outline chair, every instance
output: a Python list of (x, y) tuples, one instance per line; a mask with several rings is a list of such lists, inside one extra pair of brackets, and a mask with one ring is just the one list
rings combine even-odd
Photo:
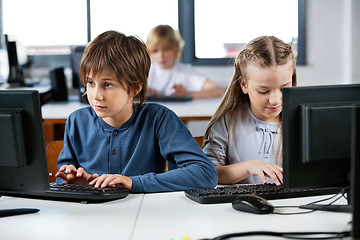
[(201, 148), (204, 148), (204, 136), (195, 136), (194, 138)]
[(58, 171), (57, 162), (58, 157), (60, 153), (63, 148), (64, 143), (63, 140), (59, 140), (57, 141), (53, 141), (48, 144), (47, 143), (46, 150), (47, 162), (48, 166), (49, 176), (49, 182), (55, 182), (56, 178), (55, 179), (55, 175)]

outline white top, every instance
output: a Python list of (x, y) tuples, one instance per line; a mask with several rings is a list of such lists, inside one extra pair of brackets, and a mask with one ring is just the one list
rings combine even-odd
[(173, 86), (176, 84), (180, 84), (184, 86), (188, 92), (193, 92), (201, 90), (203, 85), (207, 78), (207, 77), (199, 73), (190, 65), (181, 63), (177, 63), (173, 68), (169, 69), (161, 69), (156, 63), (152, 63), (149, 74), (148, 83), (148, 87), (153, 89), (157, 91), (161, 95), (171, 95), (174, 91)]
[[(255, 117), (247, 105), (238, 109), (233, 112), (232, 121), (230, 124), (231, 114), (227, 113), (214, 124), (211, 130), (211, 137), (214, 148), (220, 159), (220, 164), (213, 151), (208, 139), (204, 141), (205, 146), (203, 150), (210, 160), (212, 160), (215, 166), (226, 165), (252, 160), (260, 160), (269, 163), (275, 164), (278, 150), (278, 146), (281, 134), (281, 129), (279, 123), (266, 122), (262, 121)], [(239, 183), (261, 184), (262, 183), (261, 179), (257, 176), (250, 175)], [(267, 178), (268, 183), (273, 181), (269, 178)]]

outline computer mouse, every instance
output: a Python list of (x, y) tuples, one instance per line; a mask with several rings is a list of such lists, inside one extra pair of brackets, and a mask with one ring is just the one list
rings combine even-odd
[(259, 196), (255, 195), (243, 195), (245, 196), (240, 196), (233, 200), (232, 205), (232, 207), (236, 210), (241, 211), (258, 214), (265, 214), (272, 213), (274, 209), (273, 205), (265, 199)]

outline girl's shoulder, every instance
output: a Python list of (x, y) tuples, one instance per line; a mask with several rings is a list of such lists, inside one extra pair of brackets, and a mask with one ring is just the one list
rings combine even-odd
[(247, 106), (238, 106), (238, 107), (231, 111), (226, 112), (222, 118), (224, 121), (228, 122), (231, 120), (233, 120), (237, 122), (241, 122), (246, 121), (248, 120), (250, 116), (249, 111), (249, 107)]

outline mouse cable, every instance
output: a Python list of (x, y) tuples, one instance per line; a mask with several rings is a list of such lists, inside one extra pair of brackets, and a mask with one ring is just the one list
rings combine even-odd
[[(325, 207), (324, 208), (331, 205), (337, 201), (341, 198), (344, 197), (346, 198), (343, 191), (331, 196), (324, 199), (322, 199), (306, 204), (307, 205), (311, 205), (325, 201), (330, 200), (336, 197), (338, 197), (337, 198), (328, 204), (323, 206)], [(286, 213), (273, 212), (273, 214), (284, 215), (294, 215), (311, 213), (320, 209), (311, 209), (313, 210), (304, 211), (300, 212)], [(300, 206), (274, 206), (274, 209), (279, 208), (297, 208)], [(341, 196), (337, 196), (340, 194), (341, 194)]]
[(245, 232), (231, 233), (218, 236), (214, 238), (208, 239), (202, 239), (205, 240), (224, 240), (236, 237), (261, 236), (268, 236), (281, 237), (291, 239), (338, 239), (348, 237), (350, 236), (350, 231), (336, 232), (283, 232), (261, 231), (251, 231), (249, 232)]

